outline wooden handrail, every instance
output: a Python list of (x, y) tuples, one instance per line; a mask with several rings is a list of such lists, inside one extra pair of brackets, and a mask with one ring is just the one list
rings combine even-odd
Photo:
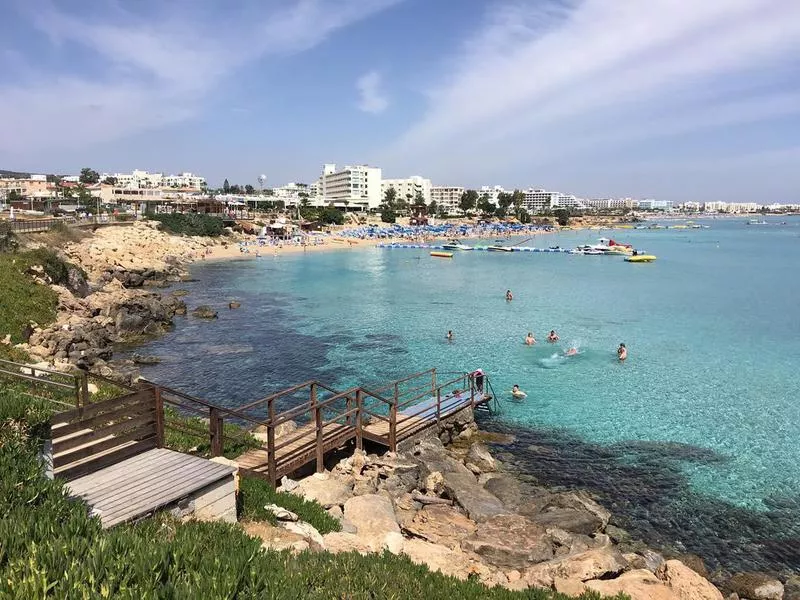
[(391, 388), (399, 384), (422, 376), (430, 373), (434, 369), (427, 369), (429, 370), (422, 371), (398, 380), (396, 380), (382, 387), (377, 388), (375, 391), (379, 393)]
[(237, 410), (246, 410), (265, 403), (298, 391), (305, 387), (309, 387), (317, 382), (312, 380), (286, 389), (259, 400), (250, 403), (242, 406), (237, 407)]

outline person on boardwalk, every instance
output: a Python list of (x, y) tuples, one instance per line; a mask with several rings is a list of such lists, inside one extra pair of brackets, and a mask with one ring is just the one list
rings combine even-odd
[(625, 344), (621, 343), (618, 348), (617, 351), (618, 358), (620, 362), (624, 362), (626, 360), (627, 356), (627, 349)]

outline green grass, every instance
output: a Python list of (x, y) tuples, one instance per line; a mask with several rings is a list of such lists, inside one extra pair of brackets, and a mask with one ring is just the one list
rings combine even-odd
[(42, 326), (50, 324), (56, 319), (57, 293), (45, 285), (37, 284), (26, 272), (33, 264), (43, 264), (37, 261), (39, 253), (24, 252), (16, 254), (4, 253), (0, 255), (0, 338), (10, 333), (12, 342), (17, 343), (24, 341), (22, 336), (23, 328), (32, 321)]
[[(210, 443), (208, 422), (199, 417), (189, 417), (182, 415), (172, 407), (165, 407), (165, 446), (176, 451), (193, 454), (206, 457), (210, 456)], [(223, 456), (230, 459), (235, 458), (250, 449), (260, 447), (259, 442), (247, 432), (234, 424), (223, 422)], [(194, 433), (187, 433), (179, 429), (189, 429)]]
[(250, 477), (243, 477), (240, 481), (240, 518), (258, 521), (267, 521), (276, 526), (277, 521), (272, 513), (264, 509), (265, 504), (275, 504), (296, 514), (301, 520), (313, 525), (322, 535), (332, 532), (341, 531), (341, 525), (338, 520), (330, 516), (320, 504), (308, 501), (296, 495), (277, 491), (266, 481)]

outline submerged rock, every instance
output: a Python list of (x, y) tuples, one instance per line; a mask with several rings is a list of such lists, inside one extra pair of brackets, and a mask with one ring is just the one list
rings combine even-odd
[(218, 312), (211, 307), (207, 305), (202, 305), (197, 307), (192, 311), (192, 315), (198, 318), (205, 319), (216, 319), (218, 316)]

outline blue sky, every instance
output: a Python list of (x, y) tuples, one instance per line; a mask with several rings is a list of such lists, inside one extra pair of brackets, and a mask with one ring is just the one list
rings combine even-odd
[(438, 185), (540, 187), (589, 196), (643, 196), (677, 200), (800, 201), (800, 3), (783, 0), (304, 0), (96, 0), (5, 0), (0, 29), (0, 168), (67, 173), (88, 165), (101, 171), (192, 171), (205, 175), (213, 186), (223, 181), (255, 184), (259, 173), (267, 174), (269, 186), (315, 179), (323, 162), (372, 164), (383, 167), (385, 177), (426, 176)]

